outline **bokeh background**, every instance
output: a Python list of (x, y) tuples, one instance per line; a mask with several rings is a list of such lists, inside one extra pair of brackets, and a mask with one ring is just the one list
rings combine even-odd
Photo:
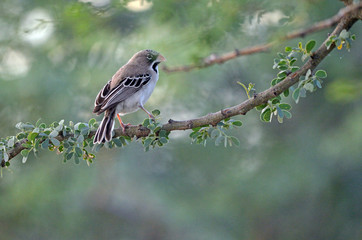
[[(256, 239), (362, 239), (362, 153), (361, 67), (362, 57), (361, 23), (357, 22), (351, 30), (357, 37), (350, 50), (334, 50), (318, 68), (327, 70), (328, 76), (322, 89), (304, 98), (297, 104), (291, 101), (293, 118), (282, 123), (261, 123), (256, 110), (234, 118), (243, 121), (243, 126), (231, 133), (240, 139), (241, 146), (229, 148), (217, 147), (211, 140), (206, 147), (190, 143), (189, 131), (170, 133), (171, 142), (162, 148), (144, 152), (141, 144), (136, 141), (121, 149), (102, 149), (92, 165), (61, 162), (63, 157), (43, 150), (38, 158), (31, 156), (24, 165), (19, 158), (12, 159), (10, 169), (3, 169), (0, 181), (0, 239)], [(204, 57), (271, 41), (290, 31), (308, 27), (315, 22), (332, 16), (345, 5), (336, 0), (281, 1), (215, 0), (185, 1), (174, 0), (134, 1), (110, 0), (51, 1), (47, 0), (0, 0), (0, 132), (2, 137), (16, 134), (15, 124), (20, 121), (36, 122), (39, 118), (48, 123), (61, 120), (86, 121), (95, 116), (91, 113), (95, 96), (112, 75), (136, 52), (142, 49), (155, 49), (165, 56), (169, 67), (193, 63)], [(169, 119), (182, 120), (198, 117), (241, 102), (246, 99), (245, 91), (235, 82), (255, 83), (257, 92), (268, 88), (277, 71), (272, 69), (273, 59), (284, 47), (314, 39), (320, 44), (332, 30), (327, 30), (276, 45), (270, 52), (241, 57), (224, 64), (190, 72), (168, 74), (161, 71), (158, 85), (146, 107), (161, 110), (163, 123)], [(142, 122), (146, 115), (141, 111), (125, 117), (125, 121), (135, 124)]]

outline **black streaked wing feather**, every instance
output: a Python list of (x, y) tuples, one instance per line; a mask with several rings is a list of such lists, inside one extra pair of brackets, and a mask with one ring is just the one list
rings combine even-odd
[(120, 82), (120, 84), (110, 91), (108, 93), (102, 101), (101, 108), (100, 106), (100, 111), (102, 112), (114, 106), (128, 98), (137, 92), (145, 85), (150, 81), (151, 77), (149, 74), (142, 74), (144, 75), (140, 75), (132, 77), (128, 77), (124, 79)]
[(99, 112), (101, 109), (103, 105), (104, 101), (109, 93), (110, 93), (110, 88), (111, 80), (109, 80), (107, 84), (100, 90), (95, 100), (94, 105), (95, 106), (93, 112), (93, 113), (97, 113), (98, 115), (104, 111)]

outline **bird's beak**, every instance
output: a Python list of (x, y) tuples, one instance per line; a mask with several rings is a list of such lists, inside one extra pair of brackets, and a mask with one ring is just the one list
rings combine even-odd
[(163, 62), (166, 61), (165, 57), (163, 57), (160, 53), (159, 56), (158, 55), (157, 59), (159, 62)]

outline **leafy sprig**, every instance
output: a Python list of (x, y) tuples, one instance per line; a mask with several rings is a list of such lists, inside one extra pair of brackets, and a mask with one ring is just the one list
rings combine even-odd
[[(282, 53), (278, 53), (279, 58), (275, 58), (273, 68), (280, 70), (275, 78), (271, 82), (271, 86), (274, 86), (285, 79), (290, 74), (299, 70), (299, 67), (294, 65), (297, 61), (299, 56), (301, 56), (301, 60), (305, 61), (308, 57), (312, 57), (313, 53), (312, 51), (316, 44), (316, 40), (309, 40), (303, 48), (303, 44), (299, 42), (297, 47), (286, 47), (285, 50), (286, 54)], [(298, 85), (295, 87), (293, 86), (283, 92), (283, 96), (288, 97), (292, 91), (292, 97), (297, 104), (300, 97), (305, 97), (307, 91), (312, 92), (316, 91), (317, 88), (322, 88), (322, 79), (327, 77), (327, 73), (323, 70), (317, 70), (314, 75), (309, 68), (305, 76), (301, 76)], [(266, 122), (271, 122), (273, 117), (276, 116), (279, 123), (283, 122), (284, 117), (288, 119), (292, 117), (291, 111), (291, 105), (283, 102), (282, 94), (255, 108), (259, 111), (261, 111), (260, 116), (261, 121)]]
[(322, 88), (323, 79), (322, 81), (322, 79), (327, 77), (327, 74), (325, 70), (320, 70), (316, 71), (314, 75), (312, 73), (310, 69), (309, 69), (306, 74), (305, 76), (301, 76), (297, 88), (291, 87), (291, 89), (293, 92), (292, 97), (296, 103), (298, 103), (300, 97), (306, 97), (306, 93), (307, 91), (312, 92), (316, 91), (318, 88)]
[(356, 38), (355, 34), (351, 34), (350, 32), (345, 29), (344, 29), (340, 32), (339, 36), (334, 35), (330, 36), (328, 40), (325, 44), (328, 50), (332, 45), (332, 44), (336, 44), (338, 50), (342, 50), (344, 44), (349, 52), (350, 51), (351, 43), (352, 40), (353, 42)]
[(242, 122), (240, 121), (229, 118), (227, 118), (217, 123), (215, 127), (210, 125), (194, 128), (193, 127), (193, 132), (189, 135), (192, 140), (192, 143), (203, 144), (205, 147), (208, 139), (214, 139), (215, 141), (215, 145), (218, 146), (222, 144), (224, 145), (224, 147), (231, 146), (235, 145), (238, 146), (240, 145), (240, 141), (235, 137), (230, 135), (228, 135), (227, 130), (231, 129), (234, 127), (238, 127), (242, 126)]
[(169, 139), (169, 132), (163, 129), (160, 128), (162, 128), (162, 124), (157, 121), (159, 119), (157, 118), (160, 114), (160, 111), (156, 109), (156, 110), (152, 111), (152, 113), (156, 118), (155, 120), (151, 119), (145, 119), (142, 125), (148, 128), (150, 131), (149, 135), (146, 137), (142, 137), (141, 140), (142, 143), (145, 151), (149, 151), (150, 147), (154, 148), (158, 146), (159, 147), (161, 147), (168, 143)]
[(265, 103), (256, 107), (256, 110), (261, 111), (260, 118), (261, 121), (266, 122), (271, 122), (274, 114), (274, 116), (276, 116), (279, 123), (283, 123), (283, 121), (284, 117), (289, 119), (293, 116), (289, 110), (292, 108), (290, 104), (285, 103), (281, 103), (282, 97), (278, 96)]
[(250, 93), (253, 91), (255, 91), (254, 86), (256, 85), (252, 83), (247, 84), (249, 85), (248, 86), (247, 88), (246, 85), (238, 81), (237, 83), (243, 87), (247, 95), (248, 99), (252, 98), (250, 97)]

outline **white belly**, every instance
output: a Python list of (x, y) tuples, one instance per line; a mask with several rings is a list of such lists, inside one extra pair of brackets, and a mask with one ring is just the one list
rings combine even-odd
[(131, 113), (137, 111), (139, 108), (139, 106), (143, 106), (147, 101), (151, 95), (153, 91), (158, 80), (158, 73), (155, 77), (154, 75), (154, 80), (149, 82), (148, 84), (144, 86), (137, 92), (128, 98), (117, 105), (117, 110), (115, 111), (121, 115), (123, 115)]

